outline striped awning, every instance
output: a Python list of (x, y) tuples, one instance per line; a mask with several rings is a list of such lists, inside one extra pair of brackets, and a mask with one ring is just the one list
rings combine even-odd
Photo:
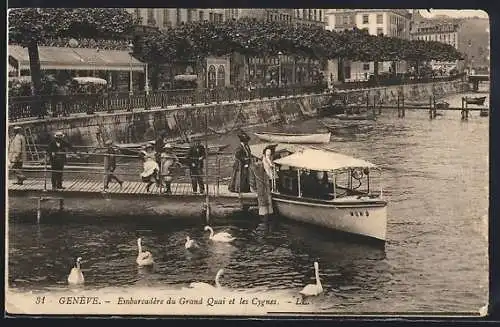
[[(131, 56), (128, 51), (112, 50), (104, 50), (81, 48), (51, 47), (43, 46), (39, 46), (40, 65), (42, 70), (94, 70), (117, 71), (144, 71), (144, 64)], [(15, 45), (8, 45), (8, 55), (17, 61), (20, 69), (30, 69), (28, 49)]]

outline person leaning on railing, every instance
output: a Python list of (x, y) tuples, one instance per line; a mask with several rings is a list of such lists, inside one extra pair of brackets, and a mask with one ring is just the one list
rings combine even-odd
[(27, 180), (22, 171), (23, 166), (23, 162), (26, 161), (27, 156), (26, 149), (26, 139), (23, 134), (23, 130), (20, 126), (16, 126), (13, 128), (15, 135), (9, 145), (9, 155), (10, 167), (14, 172), (18, 181), (14, 184), (23, 185), (23, 180)]
[(203, 173), (204, 161), (206, 157), (206, 150), (204, 146), (200, 142), (200, 140), (194, 140), (194, 142), (190, 148), (188, 152), (188, 159), (190, 170), (190, 174), (192, 183), (192, 187), (193, 193), (197, 193), (198, 185), (200, 190), (200, 194), (204, 194), (204, 188)]
[(54, 138), (49, 143), (47, 149), (47, 153), (49, 161), (51, 165), (52, 175), (51, 177), (52, 187), (53, 190), (60, 190), (64, 189), (63, 184), (63, 171), (66, 160), (66, 153), (70, 151), (77, 153), (76, 152), (72, 145), (64, 139), (64, 135), (60, 130), (54, 134)]

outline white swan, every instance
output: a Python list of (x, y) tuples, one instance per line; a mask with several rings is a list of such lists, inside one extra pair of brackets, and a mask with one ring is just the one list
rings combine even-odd
[[(214, 286), (210, 284), (203, 282), (192, 282), (190, 285), (191, 288), (214, 288)], [(217, 273), (215, 279), (215, 288), (220, 288), (222, 287), (219, 282), (220, 277), (223, 275), (224, 271), (224, 269), (220, 269)]]
[(319, 276), (319, 266), (318, 262), (314, 262), (316, 284), (309, 284), (304, 287), (299, 293), (305, 296), (314, 296), (318, 295), (323, 292), (323, 290)]
[(186, 239), (185, 248), (188, 249), (197, 248), (199, 247), (197, 243), (196, 244), (195, 240), (189, 238), (191, 237), (187, 236), (186, 235)]
[(151, 253), (148, 251), (142, 251), (141, 238), (137, 238), (138, 250), (138, 254), (137, 259), (136, 261), (139, 266), (146, 266), (153, 265), (154, 263), (153, 257)]
[(83, 258), (79, 257), (76, 260), (76, 266), (72, 268), (67, 280), (69, 284), (73, 284), (74, 285), (79, 284), (83, 284), (84, 282), (84, 277), (82, 272), (80, 268), (80, 264), (82, 259)]
[(226, 232), (220, 232), (214, 235), (214, 233), (213, 229), (209, 226), (205, 226), (204, 229), (206, 231), (210, 231), (210, 235), (209, 237), (212, 241), (223, 242), (232, 242), (235, 238), (230, 234)]

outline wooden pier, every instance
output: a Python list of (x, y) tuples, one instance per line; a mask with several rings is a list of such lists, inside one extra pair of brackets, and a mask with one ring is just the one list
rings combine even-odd
[[(21, 198), (24, 208), (15, 208), (20, 211), (36, 204), (37, 221), (40, 222), (42, 215), (42, 203), (49, 202), (60, 211), (65, 210), (65, 201), (71, 201), (78, 202), (84, 205), (86, 201), (101, 200), (99, 209), (105, 210), (108, 201), (115, 203), (113, 208), (123, 209), (121, 213), (125, 212), (131, 214), (153, 213), (160, 216), (169, 215), (198, 216), (206, 211), (206, 202), (207, 194), (193, 193), (191, 183), (171, 183), (172, 194), (162, 193), (159, 187), (152, 184), (149, 193), (146, 189), (146, 183), (138, 181), (124, 181), (122, 187), (116, 183), (110, 183), (109, 188), (104, 191), (102, 181), (90, 178), (79, 178), (63, 181), (64, 190), (52, 190), (43, 178), (33, 178), (25, 181), (23, 185), (15, 184), (15, 180), (9, 180), (8, 189), (9, 198)], [(208, 193), (210, 212), (214, 217), (227, 215), (233, 212), (246, 210), (257, 205), (257, 195), (253, 193), (238, 194), (229, 191), (227, 185), (208, 183)], [(88, 210), (97, 209), (92, 207), (96, 202), (88, 204)]]

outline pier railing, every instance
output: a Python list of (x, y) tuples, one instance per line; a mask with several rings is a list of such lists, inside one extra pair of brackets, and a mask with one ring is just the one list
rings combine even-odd
[[(139, 155), (109, 154), (102, 152), (104, 148), (97, 148), (96, 152), (92, 153), (80, 151), (75, 147), (75, 152), (58, 152), (54, 154), (63, 154), (77, 159), (83, 157), (92, 157), (92, 162), (87, 161), (66, 160), (65, 166), (63, 170), (55, 170), (51, 168), (51, 165), (47, 154), (38, 161), (25, 162), (22, 169), (17, 169), (9, 166), (9, 172), (11, 176), (17, 173), (21, 173), (29, 178), (43, 179), (44, 184), (43, 191), (51, 190), (51, 176), (53, 172), (60, 172), (64, 174), (64, 180), (76, 180), (83, 179), (97, 181), (102, 181), (102, 191), (107, 192), (106, 181), (108, 175), (112, 173), (121, 179), (126, 182), (142, 182), (140, 174), (143, 172), (143, 157)], [(215, 195), (219, 194), (220, 187), (225, 181), (221, 173), (221, 163), (230, 153), (220, 152), (213, 154), (209, 154), (204, 161), (204, 165), (208, 165), (208, 169), (203, 169), (202, 174), (198, 175), (192, 175), (188, 166), (182, 162), (187, 157), (177, 156), (179, 160), (172, 170), (173, 183), (191, 183), (191, 177), (201, 176), (205, 185), (205, 190), (208, 191), (209, 185), (215, 186)], [(110, 173), (108, 162), (110, 155), (116, 158), (116, 170)], [(164, 191), (163, 185), (161, 186), (155, 183), (157, 187), (153, 188), (154, 192), (160, 192)], [(160, 181), (162, 181), (161, 166), (157, 176)], [(91, 148), (89, 147), (79, 147), (82, 148)]]

